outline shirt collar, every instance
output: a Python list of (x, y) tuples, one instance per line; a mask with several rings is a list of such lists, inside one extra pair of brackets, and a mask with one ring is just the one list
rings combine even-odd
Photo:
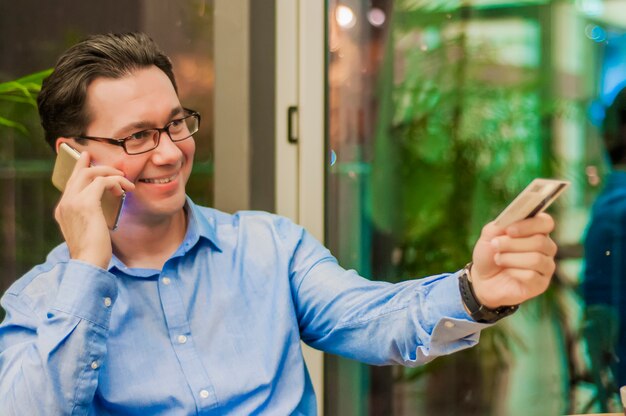
[(189, 248), (197, 243), (200, 238), (203, 238), (209, 241), (215, 248), (217, 250), (221, 252), (221, 246), (217, 234), (217, 222), (214, 213), (212, 209), (204, 208), (197, 206), (188, 196), (185, 207), (188, 215), (188, 229), (183, 244), (188, 244)]
[[(179, 248), (172, 257), (186, 253), (198, 243), (202, 239), (209, 241), (217, 251), (222, 251), (220, 247), (219, 240), (217, 236), (217, 222), (215, 218), (213, 210), (204, 207), (204, 212), (201, 211), (202, 207), (197, 206), (187, 195), (184, 208), (188, 217), (188, 224), (185, 237)], [(125, 272), (129, 269), (113, 254), (108, 266), (109, 272), (114, 268)]]

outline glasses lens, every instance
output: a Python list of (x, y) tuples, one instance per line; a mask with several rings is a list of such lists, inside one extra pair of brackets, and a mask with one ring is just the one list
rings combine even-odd
[(177, 141), (185, 139), (191, 136), (197, 132), (199, 127), (198, 116), (192, 115), (182, 119), (173, 121), (170, 125), (168, 130), (173, 141)]
[(134, 134), (128, 138), (125, 142), (125, 149), (128, 154), (135, 154), (145, 152), (151, 150), (157, 146), (159, 138), (160, 132), (155, 129), (148, 129)]

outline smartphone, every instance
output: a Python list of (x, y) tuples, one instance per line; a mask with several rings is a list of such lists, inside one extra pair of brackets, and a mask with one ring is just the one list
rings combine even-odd
[[(62, 143), (59, 148), (52, 175), (52, 184), (63, 193), (67, 182), (80, 155), (78, 151), (65, 143)], [(122, 209), (123, 204), (126, 195), (125, 192), (120, 196), (114, 195), (110, 190), (105, 190), (101, 200), (101, 204), (107, 225), (109, 229), (114, 230), (117, 228)]]
[(565, 180), (536, 178), (499, 214), (494, 223), (501, 227), (505, 228), (517, 221), (535, 216), (549, 207), (569, 186), (570, 182)]

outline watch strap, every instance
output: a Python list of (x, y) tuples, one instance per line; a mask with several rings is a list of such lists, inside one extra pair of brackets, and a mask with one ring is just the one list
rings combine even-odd
[(470, 264), (464, 268), (459, 277), (459, 286), (461, 297), (471, 316), (474, 320), (480, 323), (494, 323), (501, 319), (514, 313), (519, 307), (520, 305), (504, 306), (493, 309), (487, 307), (480, 303), (474, 292), (472, 283), (469, 278), (469, 270)]

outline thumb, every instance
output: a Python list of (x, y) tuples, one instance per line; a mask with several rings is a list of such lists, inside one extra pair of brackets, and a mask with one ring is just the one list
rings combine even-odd
[(494, 258), (497, 252), (497, 248), (492, 243), (493, 239), (501, 235), (505, 234), (505, 229), (498, 226), (492, 221), (483, 227), (479, 239), (474, 247), (472, 259), (473, 263), (472, 276), (483, 277), (489, 277), (497, 273), (500, 269), (495, 262)]
[(494, 221), (492, 221), (485, 225), (482, 229), (480, 239), (489, 242), (494, 238), (500, 235), (505, 234), (505, 228), (500, 227), (496, 225)]

